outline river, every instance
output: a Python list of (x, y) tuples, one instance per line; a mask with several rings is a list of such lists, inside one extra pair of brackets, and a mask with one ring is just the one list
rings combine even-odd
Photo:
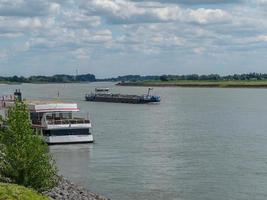
[(25, 99), (56, 99), (59, 91), (61, 101), (77, 102), (82, 112), (89, 115), (93, 124), (92, 132), (96, 143), (90, 144), (51, 146), (50, 150), (53, 154), (61, 174), (69, 178), (73, 181), (88, 187), (91, 191), (101, 194), (114, 200), (133, 200), (137, 199), (150, 200), (160, 199), (169, 200), (242, 200), (246, 199), (261, 200), (267, 200), (267, 89), (233, 89), (211, 88), (154, 88), (153, 93), (161, 96), (162, 100), (160, 104), (143, 105), (89, 102), (84, 101), (84, 94), (94, 90), (95, 86), (108, 87), (115, 93), (139, 94), (146, 93), (146, 87), (121, 87), (115, 86), (111, 83), (92, 83), (88, 84), (40, 84), (0, 85), (1, 94), (9, 94), (19, 87), (22, 91)]

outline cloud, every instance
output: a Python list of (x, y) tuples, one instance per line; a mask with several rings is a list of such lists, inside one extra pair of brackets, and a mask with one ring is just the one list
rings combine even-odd
[(17, 32), (14, 33), (10, 32), (6, 32), (8, 33), (3, 32), (1, 33), (0, 31), (0, 38), (4, 38), (9, 39), (16, 38), (21, 36), (24, 34)]
[(45, 16), (56, 13), (58, 12), (60, 8), (59, 4), (47, 1), (41, 0), (1, 0), (0, 3), (0, 16), (21, 16), (28, 17)]
[(254, 3), (257, 5), (266, 5), (267, 4), (267, 0), (254, 0)]
[(80, 29), (72, 30), (64, 28), (59, 28), (51, 30), (50, 31), (44, 34), (40, 33), (37, 38), (33, 38), (28, 42), (30, 49), (34, 49), (49, 52), (60, 51), (64, 52), (73, 51), (76, 49), (90, 48), (90, 46), (95, 45), (103, 45), (102, 49), (103, 48), (105, 48), (104, 45), (105, 44), (112, 41), (112, 32), (108, 30), (90, 31), (86, 29)]
[(195, 48), (193, 49), (195, 53), (200, 55), (204, 53), (206, 50), (206, 49), (202, 47), (197, 47), (199, 48)]
[[(94, 66), (97, 73), (103, 73), (110, 72), (119, 73), (124, 70), (128, 72), (126, 68), (130, 65), (136, 67), (142, 63), (142, 70), (147, 68), (149, 72), (154, 69), (158, 72), (175, 70), (179, 71), (177, 65), (182, 66), (186, 69), (195, 69), (203, 63), (213, 65), (211, 57), (217, 57), (220, 63), (220, 56), (228, 57), (250, 51), (257, 52), (262, 55), (266, 55), (267, 39), (267, 31), (266, 10), (267, 0), (257, 0), (253, 1), (239, 0), (134, 0), (0, 0), (0, 30), (1, 48), (0, 57), (7, 62), (7, 66), (0, 65), (0, 69), (13, 64), (36, 67), (35, 72), (42, 66), (49, 65), (62, 72), (55, 64), (59, 62), (59, 66), (76, 65), (81, 61), (85, 64), (82, 69), (87, 69), (87, 65)], [(206, 63), (197, 59), (208, 59)], [(240, 66), (244, 64), (241, 59)], [(233, 64), (229, 61), (229, 65)]]
[(52, 18), (48, 18), (44, 19), (36, 17), (32, 18), (28, 17), (23, 18), (11, 17), (1, 17), (0, 15), (0, 33), (3, 35), (9, 36), (9, 37), (13, 36), (18, 36), (22, 35), (22, 34), (36, 29), (47, 28), (52, 26), (54, 22), (54, 19)]
[(85, 9), (88, 15), (100, 15), (104, 17), (106, 21), (112, 24), (118, 24), (141, 23), (155, 23), (164, 22), (179, 21), (186, 22), (186, 21), (203, 24), (225, 22), (229, 20), (231, 15), (226, 12), (220, 9), (207, 9), (203, 8), (199, 9), (181, 9), (178, 5), (157, 3), (153, 2), (143, 3), (138, 2), (138, 3), (127, 0), (93, 0), (84, 2), (81, 7)]
[(8, 56), (7, 52), (3, 51), (0, 51), (0, 60), (3, 59), (5, 59), (7, 56), (8, 58)]
[(76, 12), (72, 10), (71, 11), (67, 10), (69, 11), (63, 11), (62, 15), (63, 13), (64, 20), (61, 25), (64, 27), (67, 27), (75, 29), (76, 28), (89, 28), (98, 26), (101, 24), (101, 20), (99, 16), (88, 16), (80, 12)]
[[(238, 3), (242, 1), (243, 0), (155, 0), (155, 1), (163, 3), (169, 3), (186, 4), (194, 5), (205, 4), (229, 4)], [(148, 2), (151, 0), (134, 0), (137, 1)], [(265, 0), (261, 0), (263, 1)]]
[(173, 35), (166, 37), (166, 35), (162, 35), (159, 34), (155, 35), (155, 36), (151, 38), (151, 42), (156, 45), (173, 46), (180, 46), (184, 44), (185, 42), (185, 40), (184, 39), (177, 36)]
[(201, 24), (216, 23), (227, 22), (231, 20), (231, 15), (224, 11), (220, 9), (205, 9), (201, 8), (199, 9), (193, 10), (189, 10), (187, 14), (187, 20)]
[(75, 49), (72, 53), (74, 56), (75, 57), (81, 60), (91, 59), (90, 58), (91, 51), (87, 49), (83, 48), (78, 48), (80, 49)]
[(267, 42), (267, 35), (261, 35), (257, 37), (257, 41), (260, 41)]

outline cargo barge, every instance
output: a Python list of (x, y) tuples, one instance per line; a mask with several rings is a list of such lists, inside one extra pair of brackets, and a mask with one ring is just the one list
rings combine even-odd
[(161, 101), (160, 96), (158, 96), (150, 95), (150, 91), (154, 88), (149, 88), (148, 91), (148, 93), (144, 95), (134, 95), (120, 94), (116, 94), (110, 93), (109, 88), (95, 88), (95, 93), (87, 94), (85, 96), (85, 100), (87, 101), (104, 102), (123, 103), (140, 104), (153, 103), (157, 103)]

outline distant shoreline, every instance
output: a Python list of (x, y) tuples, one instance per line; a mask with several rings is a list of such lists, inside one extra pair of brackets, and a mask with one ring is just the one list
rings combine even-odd
[(150, 87), (174, 87), (203, 88), (267, 88), (267, 81), (176, 81), (172, 82), (166, 81), (141, 81), (137, 82), (121, 82), (116, 84), (116, 85), (121, 86), (131, 86)]

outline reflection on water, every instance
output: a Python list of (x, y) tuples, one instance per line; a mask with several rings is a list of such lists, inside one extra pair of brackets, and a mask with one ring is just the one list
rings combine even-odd
[[(25, 84), (18, 86), (6, 86), (0, 85), (0, 91), (7, 94), (13, 92), (15, 88), (20, 88), (27, 99), (55, 99), (59, 90), (61, 100), (77, 102), (83, 113), (89, 112), (93, 125), (94, 144), (51, 146), (50, 149), (54, 156), (59, 167), (60, 173), (74, 181), (83, 184), (93, 191), (114, 199), (144, 199), (151, 200), (158, 199), (171, 200), (175, 199), (188, 200), (242, 200), (246, 199), (261, 200), (267, 199), (267, 114), (267, 93), (265, 89), (231, 89), (209, 88), (155, 88), (153, 93), (162, 97), (162, 102), (158, 105), (141, 105), (89, 102), (84, 102), (84, 94), (94, 90), (94, 86), (101, 86), (101, 82), (92, 84)], [(114, 93), (141, 94), (148, 90), (142, 87), (119, 87), (106, 83), (104, 87), (110, 87)]]
[[(74, 144), (72, 145), (53, 145), (49, 146), (49, 150), (53, 153), (54, 158), (56, 161), (58, 166), (60, 166), (60, 171), (64, 170), (64, 174), (68, 175), (69, 174), (78, 181), (82, 183), (86, 180), (84, 178), (87, 173), (90, 159), (93, 148), (93, 144)], [(76, 167), (79, 166), (79, 168)]]

